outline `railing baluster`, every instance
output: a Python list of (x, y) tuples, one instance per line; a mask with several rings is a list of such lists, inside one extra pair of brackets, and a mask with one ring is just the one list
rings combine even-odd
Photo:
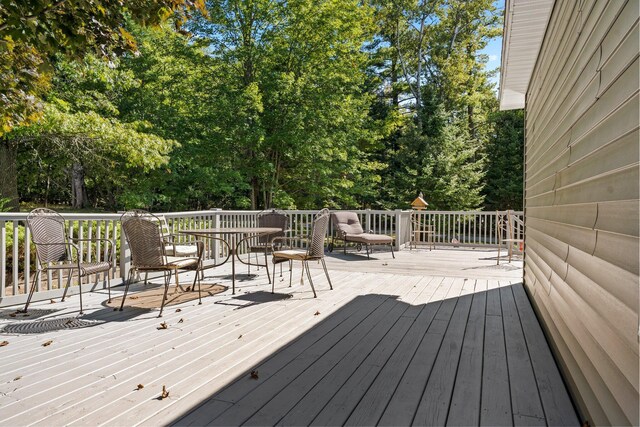
[(18, 228), (19, 222), (14, 219), (12, 226), (12, 236), (13, 240), (12, 257), (13, 255), (12, 264), (12, 285), (13, 295), (18, 295), (18, 283), (19, 279), (18, 277), (19, 269), (18, 271), (19, 263), (19, 237)]
[(1, 273), (0, 282), (1, 289), (0, 290), (0, 296), (4, 297), (6, 294), (6, 225), (5, 221), (0, 221), (0, 226), (2, 227), (0, 231), (0, 251), (1, 249), (0, 258), (0, 269)]

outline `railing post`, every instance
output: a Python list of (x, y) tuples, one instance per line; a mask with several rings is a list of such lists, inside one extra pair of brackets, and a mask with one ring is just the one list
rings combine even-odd
[[(213, 217), (213, 228), (220, 228), (220, 217), (219, 212), (223, 211), (222, 210), (221, 208), (211, 208), (213, 209), (209, 209), (214, 212)], [(213, 240), (213, 254), (214, 262), (217, 263), (218, 261), (218, 257), (220, 249), (219, 241), (217, 240)]]
[(395, 225), (396, 231), (395, 248), (398, 252), (401, 248), (402, 244), (404, 244), (404, 234), (402, 224), (402, 209), (395, 209)]

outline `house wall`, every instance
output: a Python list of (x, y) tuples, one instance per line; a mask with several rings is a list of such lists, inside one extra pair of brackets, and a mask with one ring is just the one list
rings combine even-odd
[(557, 0), (554, 6), (527, 94), (526, 105), (525, 184), (525, 283), (548, 334), (580, 411), (592, 425), (639, 425), (639, 321), (639, 127), (638, 0)]

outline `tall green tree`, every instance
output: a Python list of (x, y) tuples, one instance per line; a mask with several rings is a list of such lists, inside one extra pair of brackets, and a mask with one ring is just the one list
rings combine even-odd
[(254, 208), (271, 206), (294, 207), (316, 206), (320, 203), (353, 203), (354, 183), (361, 174), (368, 174), (376, 166), (363, 157), (362, 145), (368, 144), (372, 136), (368, 126), (367, 113), (369, 97), (362, 89), (366, 59), (361, 47), (372, 31), (371, 11), (367, 6), (352, 0), (319, 1), (299, 0), (288, 2), (230, 0), (207, 3), (210, 19), (197, 21), (192, 28), (195, 34), (210, 42), (211, 55), (220, 60), (228, 78), (225, 82), (230, 117), (225, 130), (235, 169), (243, 171), (243, 179), (249, 186), (248, 205)]
[(21, 158), (29, 165), (38, 164), (40, 168), (27, 167), (21, 170), (20, 179), (23, 184), (23, 191), (33, 198), (47, 203), (52, 185), (68, 195), (74, 208), (82, 208), (90, 204), (116, 208), (119, 196), (128, 189), (132, 178), (141, 173), (146, 174), (151, 170), (167, 163), (169, 154), (177, 142), (153, 134), (151, 123), (143, 121), (121, 121), (117, 103), (120, 92), (137, 84), (130, 74), (89, 54), (82, 62), (59, 59), (52, 85), (52, 89), (45, 99), (45, 105), (41, 119), (32, 125), (15, 128), (11, 135), (13, 140), (21, 143)]
[(523, 206), (523, 186), (524, 138), (524, 110), (513, 110), (509, 111), (496, 111), (489, 116), (493, 131), (490, 136), (487, 151), (486, 185), (484, 189), (486, 209), (496, 210), (501, 209), (508, 209), (521, 210)]
[[(386, 204), (398, 206), (407, 203), (421, 191), (426, 194), (451, 194), (450, 203), (436, 195), (433, 205), (457, 209), (479, 208), (482, 202), (484, 148), (492, 128), (487, 119), (488, 113), (496, 107), (495, 97), (488, 79), (490, 72), (484, 68), (487, 58), (479, 54), (489, 40), (499, 33), (498, 20), (491, 0), (456, 1), (452, 0), (424, 0), (406, 1), (391, 0), (378, 2), (379, 14), (385, 24), (382, 28), (393, 28), (396, 34), (387, 34), (376, 53), (389, 55), (381, 70), (392, 77), (399, 63), (400, 74), (399, 81), (389, 78), (385, 86), (393, 88), (387, 121), (398, 122), (393, 113), (398, 110), (412, 120), (398, 132), (388, 135), (381, 157), (388, 159), (390, 166), (384, 174)], [(436, 188), (438, 183), (458, 183), (462, 190), (454, 197), (452, 192)], [(437, 154), (447, 148), (451, 153)], [(465, 131), (458, 127), (466, 125)], [(444, 168), (443, 162), (450, 164)], [(462, 149), (461, 140), (466, 148)]]
[(0, 181), (0, 195), (11, 200), (10, 205), (15, 210), (18, 206), (16, 163), (18, 145), (7, 134), (16, 126), (31, 124), (39, 119), (42, 107), (41, 96), (46, 92), (53, 68), (52, 63), (56, 54), (61, 54), (81, 59), (86, 53), (93, 52), (106, 57), (128, 50), (135, 50), (135, 42), (125, 28), (126, 23), (132, 21), (147, 25), (155, 25), (176, 14), (178, 23), (186, 19), (189, 9), (202, 8), (202, 0), (157, 0), (145, 2), (112, 2), (105, 0), (77, 0), (73, 1), (39, 0), (24, 1), (3, 1), (0, 5), (0, 74), (0, 164), (7, 173)]

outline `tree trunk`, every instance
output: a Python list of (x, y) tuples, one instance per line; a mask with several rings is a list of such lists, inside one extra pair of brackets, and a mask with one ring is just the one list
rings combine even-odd
[(84, 175), (85, 175), (83, 166), (80, 163), (74, 162), (71, 173), (72, 207), (75, 209), (80, 209), (86, 207), (88, 203), (87, 196), (86, 188), (84, 179)]
[(259, 184), (257, 177), (252, 177), (251, 180), (251, 207), (252, 211), (257, 209), (258, 201), (258, 196), (260, 191)]
[(9, 199), (8, 203), (4, 207), (8, 208), (12, 211), (19, 211), (19, 200), (17, 178), (17, 143), (4, 137), (0, 139), (0, 171), (3, 171), (0, 175), (0, 197)]
[(422, 55), (423, 47), (422, 45), (425, 33), (425, 17), (423, 16), (420, 22), (420, 26), (418, 42), (417, 62), (416, 81), (416, 109), (417, 129), (419, 134), (422, 134), (422, 111), (421, 88), (422, 66)]
[(398, 33), (397, 29), (400, 24), (399, 22), (395, 22), (396, 28), (391, 39), (391, 46), (395, 49), (391, 49), (391, 102), (395, 110), (397, 110), (400, 103), (400, 98), (398, 88), (398, 47), (399, 49)]

